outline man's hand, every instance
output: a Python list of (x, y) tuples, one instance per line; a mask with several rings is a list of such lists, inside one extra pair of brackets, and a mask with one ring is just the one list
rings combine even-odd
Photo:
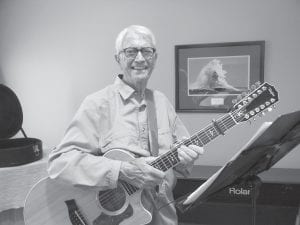
[(123, 162), (122, 161), (120, 170), (119, 179), (123, 180), (139, 188), (146, 188), (150, 189), (162, 183), (162, 182), (165, 177), (165, 173), (149, 165), (148, 163), (154, 159), (154, 157), (148, 157), (146, 158), (139, 158), (134, 160), (130, 162)]
[(179, 149), (178, 150), (178, 156), (180, 160), (180, 164), (187, 167), (191, 165), (193, 165), (194, 161), (201, 155), (204, 153), (204, 149), (201, 147), (194, 145), (184, 146), (186, 145), (181, 145)]
[[(191, 168), (197, 158), (204, 153), (204, 149), (203, 148), (192, 144), (187, 146), (182, 144), (178, 150), (178, 156), (180, 160), (179, 167)], [(187, 139), (187, 137), (183, 137), (183, 140), (182, 139), (179, 143)]]

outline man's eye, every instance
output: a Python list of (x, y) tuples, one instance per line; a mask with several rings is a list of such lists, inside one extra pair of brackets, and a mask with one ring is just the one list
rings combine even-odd
[(150, 50), (143, 50), (143, 53), (147, 54), (151, 54), (153, 52)]
[(135, 54), (137, 52), (133, 49), (127, 49), (126, 52), (128, 54)]

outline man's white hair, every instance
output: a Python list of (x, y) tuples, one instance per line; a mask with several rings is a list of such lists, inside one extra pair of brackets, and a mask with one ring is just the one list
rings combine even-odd
[(142, 35), (148, 38), (150, 38), (155, 48), (156, 44), (156, 41), (154, 35), (151, 30), (146, 27), (139, 25), (132, 25), (128, 27), (127, 27), (120, 32), (116, 39), (115, 45), (116, 53), (116, 54), (120, 54), (119, 53), (122, 49), (123, 42), (127, 35), (131, 33)]

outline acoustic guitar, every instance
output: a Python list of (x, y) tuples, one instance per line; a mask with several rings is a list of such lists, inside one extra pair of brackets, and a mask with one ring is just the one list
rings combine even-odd
[[(48, 178), (44, 178), (37, 183), (31, 190), (26, 198), (24, 210), (25, 225), (134, 225), (143, 225), (151, 222), (152, 218), (151, 213), (143, 205), (141, 199), (142, 190), (128, 183), (121, 181), (118, 184), (117, 188), (102, 191), (96, 188), (80, 186), (73, 186)], [(204, 146), (220, 135), (224, 135), (227, 130), (240, 123), (248, 120), (271, 109), (278, 100), (278, 94), (274, 87), (264, 82), (262, 85), (256, 85), (251, 92), (235, 104), (230, 112), (224, 115), (196, 133), (188, 139), (176, 144), (172, 149), (155, 159), (150, 165), (162, 171), (166, 171), (176, 166), (179, 162), (177, 149), (182, 145), (194, 144), (200, 146)], [(107, 152), (104, 156), (108, 158), (125, 161), (129, 161), (135, 158), (129, 153), (120, 149)]]

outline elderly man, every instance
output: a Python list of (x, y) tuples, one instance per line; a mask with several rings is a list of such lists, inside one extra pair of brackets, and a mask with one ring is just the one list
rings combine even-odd
[[(148, 214), (135, 215), (135, 206), (127, 206), (134, 209), (130, 213), (130, 223), (136, 225), (145, 223), (158, 225), (177, 224), (176, 211), (173, 202), (172, 190), (176, 182), (173, 169), (184, 174), (188, 174), (194, 162), (203, 151), (201, 147), (193, 145), (186, 146), (182, 145), (177, 150), (175, 155), (179, 160), (175, 167), (167, 170), (162, 170), (150, 164), (156, 157), (169, 151), (175, 143), (189, 135), (186, 129), (176, 114), (172, 106), (165, 96), (159, 91), (147, 89), (147, 83), (153, 71), (157, 58), (154, 34), (147, 28), (142, 26), (133, 25), (121, 31), (116, 40), (116, 53), (115, 58), (123, 73), (117, 76), (114, 83), (99, 91), (88, 96), (83, 102), (68, 128), (62, 141), (50, 154), (48, 171), (51, 178), (63, 180), (75, 185), (94, 187), (104, 191), (114, 189), (124, 182), (142, 190), (142, 203), (139, 207), (147, 207)], [(134, 157), (128, 161), (115, 157), (105, 157), (106, 153), (117, 150), (129, 153)], [(122, 217), (122, 211), (119, 220), (126, 224), (127, 216)], [(144, 218), (149, 214), (151, 218)], [(118, 217), (117, 212), (113, 217)], [(137, 219), (133, 220), (136, 215)]]

